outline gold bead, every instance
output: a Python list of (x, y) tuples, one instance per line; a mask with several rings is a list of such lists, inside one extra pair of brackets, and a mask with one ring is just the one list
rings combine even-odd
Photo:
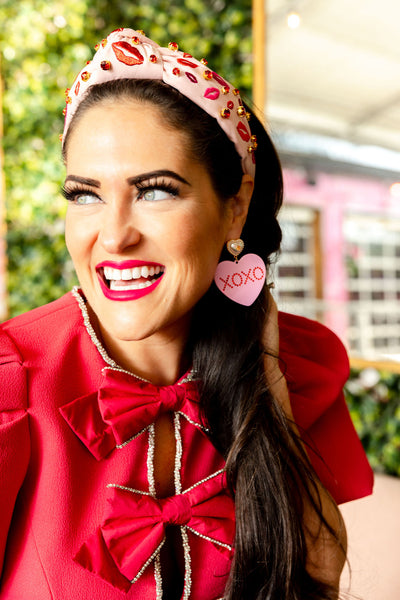
[(229, 118), (231, 113), (229, 109), (227, 108), (223, 108), (220, 113), (223, 118)]
[(200, 60), (201, 63), (206, 66), (207, 64), (208, 66), (208, 62), (207, 59), (203, 58)]
[(250, 121), (251, 117), (251, 114), (248, 112), (246, 112), (246, 117), (247, 121)]
[(149, 61), (153, 63), (156, 63), (157, 61), (157, 56), (155, 54), (151, 54), (149, 57)]
[(136, 36), (134, 36), (131, 40), (133, 44), (137, 45), (140, 44), (140, 39)]
[(239, 117), (243, 117), (246, 116), (246, 111), (244, 107), (243, 106), (239, 106), (237, 110), (237, 113)]
[(221, 88), (221, 92), (225, 95), (228, 94), (230, 90), (229, 86), (224, 86)]
[(101, 43), (102, 47), (104, 48), (107, 44), (107, 39), (103, 39)]
[(173, 51), (177, 51), (179, 47), (177, 43), (175, 42), (170, 42), (168, 45), (169, 50)]
[(145, 36), (145, 32), (144, 31), (140, 29), (141, 30), (137, 30), (137, 32), (141, 35)]
[(72, 102), (72, 100), (70, 96), (67, 96), (66, 101), (67, 104), (71, 104)]
[(102, 61), (100, 65), (102, 70), (104, 70), (106, 71), (111, 69), (111, 62), (109, 61)]
[(61, 143), (63, 140), (63, 134), (59, 134), (59, 139)]
[(88, 81), (91, 75), (89, 72), (85, 71), (82, 73), (81, 74), (81, 78), (84, 82)]
[(203, 73), (203, 77), (207, 80), (211, 80), (213, 77), (213, 72), (210, 70), (205, 70)]
[(97, 43), (94, 48), (97, 52), (100, 48), (100, 45), (101, 44)]
[(239, 89), (235, 88), (232, 90), (234, 95), (236, 95), (236, 96), (240, 94), (240, 93)]

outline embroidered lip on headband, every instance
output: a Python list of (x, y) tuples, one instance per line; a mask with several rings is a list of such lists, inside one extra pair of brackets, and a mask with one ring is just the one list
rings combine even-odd
[(256, 137), (252, 136), (248, 122), (248, 114), (240, 97), (239, 91), (219, 75), (208, 68), (206, 60), (198, 61), (189, 54), (179, 51), (177, 43), (171, 42), (166, 49), (160, 46), (145, 36), (143, 32), (125, 28), (114, 31), (96, 47), (97, 51), (92, 61), (83, 68), (73, 83), (72, 88), (67, 91), (63, 139), (65, 139), (68, 128), (74, 115), (88, 88), (93, 85), (117, 79), (146, 79), (161, 80), (175, 88), (217, 120), (220, 126), (234, 145), (241, 158), (243, 172), (255, 176), (255, 159), (254, 154), (257, 144)]

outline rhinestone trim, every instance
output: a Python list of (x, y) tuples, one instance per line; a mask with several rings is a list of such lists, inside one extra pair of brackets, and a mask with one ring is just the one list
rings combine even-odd
[(200, 485), (212, 479), (225, 472), (225, 469), (223, 468), (212, 474), (188, 488), (186, 489), (182, 492), (183, 494), (187, 493), (191, 491)]
[(116, 488), (133, 493), (141, 495), (149, 496), (153, 495), (149, 492), (140, 490), (133, 488), (132, 488), (118, 484), (112, 483), (110, 483), (105, 487), (110, 488)]
[(189, 423), (198, 428), (202, 430), (203, 432), (208, 433), (211, 431), (200, 423), (198, 423), (196, 422), (183, 412), (181, 411), (177, 411), (178, 413), (179, 414), (185, 418)]
[(181, 477), (181, 464), (183, 448), (182, 447), (182, 442), (180, 426), (180, 417), (179, 413), (174, 413), (174, 429), (176, 446), (175, 447), (175, 459), (174, 474), (174, 478), (175, 494), (181, 494), (182, 490)]
[(192, 581), (192, 576), (190, 546), (188, 537), (186, 529), (186, 526), (181, 526), (180, 531), (181, 529), (182, 542), (184, 554), (185, 567), (184, 588), (182, 600), (187, 600), (190, 598)]
[(162, 600), (163, 598), (162, 576), (161, 569), (161, 558), (160, 553), (155, 557), (154, 570), (154, 574), (156, 585), (156, 600)]
[(103, 369), (111, 368), (114, 370), (128, 374), (139, 380), (148, 383), (152, 382), (140, 377), (129, 371), (122, 368), (110, 357), (105, 349), (102, 345), (91, 323), (85, 299), (81, 295), (79, 286), (74, 286), (71, 292), (78, 304), (82, 314), (84, 324), (89, 336), (102, 358), (110, 366)]
[(149, 492), (151, 496), (156, 497), (156, 493), (154, 471), (154, 462), (155, 440), (155, 427), (153, 423), (148, 429), (148, 442), (147, 465), (147, 471), (149, 488)]
[(125, 447), (131, 442), (138, 438), (141, 435), (147, 430), (148, 430), (150, 426), (147, 426), (144, 428), (136, 434), (124, 442), (118, 445), (116, 445), (116, 449), (121, 449)]
[(71, 292), (75, 298), (78, 304), (81, 311), (85, 327), (93, 343), (97, 349), (99, 353), (105, 362), (112, 367), (118, 368), (117, 364), (114, 360), (110, 358), (106, 351), (101, 344), (92, 326), (88, 312), (85, 300), (80, 293), (78, 287), (74, 286)]
[(225, 548), (229, 550), (229, 551), (233, 551), (233, 547), (229, 545), (214, 539), (210, 537), (200, 533), (188, 526), (186, 526), (187, 529), (197, 536), (215, 544)]
[[(164, 539), (155, 551), (144, 564), (136, 576), (131, 582), (132, 584), (136, 582), (139, 579), (146, 569), (151, 563), (159, 554), (163, 545), (164, 545), (165, 541), (165, 539)], [(157, 598), (158, 600), (158, 595)]]

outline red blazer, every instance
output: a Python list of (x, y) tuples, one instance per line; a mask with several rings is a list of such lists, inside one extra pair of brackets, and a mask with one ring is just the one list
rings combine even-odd
[[(0, 325), (0, 565), (4, 562), (0, 590), (0, 598), (11, 600), (60, 600), (155, 599), (155, 588), (145, 583), (154, 580), (153, 572), (143, 575), (141, 588), (122, 590), (117, 582), (105, 581), (73, 560), (83, 542), (95, 531), (102, 519), (107, 484), (132, 471), (133, 464), (128, 454), (97, 461), (71, 429), (59, 409), (78, 398), (98, 392), (105, 364), (87, 333), (79, 307), (70, 293), (58, 300)], [(321, 325), (299, 317), (280, 314), (281, 358), (284, 364), (295, 418), (309, 448), (310, 457), (321, 479), (339, 503), (372, 493), (372, 474), (348, 414), (341, 391), (348, 374), (348, 361), (343, 347), (334, 334)], [(192, 553), (193, 580), (190, 600), (217, 600), (221, 595), (229, 564), (221, 562), (220, 584), (211, 585), (213, 562), (218, 563), (220, 554), (204, 536), (193, 536), (196, 552)], [(222, 465), (219, 455), (205, 446), (206, 464), (196, 465), (200, 480), (206, 472), (216, 471)], [(182, 435), (196, 446), (208, 443), (206, 437), (185, 418), (182, 422)], [(211, 564), (199, 564), (204, 553), (211, 555)]]

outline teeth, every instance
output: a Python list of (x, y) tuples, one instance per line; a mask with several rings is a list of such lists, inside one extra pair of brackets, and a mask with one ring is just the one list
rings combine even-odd
[(110, 289), (113, 290), (121, 291), (134, 290), (146, 288), (152, 285), (156, 280), (150, 280), (146, 282), (135, 283), (133, 282), (127, 285), (121, 286), (116, 284), (114, 280), (111, 280), (110, 285)]
[[(159, 266), (144, 266), (140, 267), (135, 267), (131, 269), (117, 269), (110, 267), (104, 267), (104, 277), (108, 280), (113, 280), (118, 281), (122, 280), (127, 281), (133, 280), (141, 278), (146, 278), (151, 277), (160, 273), (164, 271), (164, 268)], [(143, 285), (148, 286), (145, 282)], [(128, 289), (126, 285), (124, 289)]]

